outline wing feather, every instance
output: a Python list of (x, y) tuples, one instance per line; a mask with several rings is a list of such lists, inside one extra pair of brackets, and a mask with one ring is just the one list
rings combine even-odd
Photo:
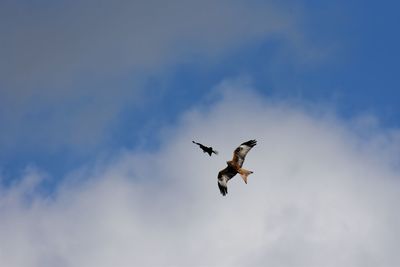
[(218, 173), (218, 186), (221, 193), (224, 197), (227, 193), (227, 182), (237, 174), (237, 172), (235, 169), (228, 165), (227, 167), (222, 170)]
[(244, 160), (247, 154), (257, 143), (257, 141), (255, 140), (250, 140), (248, 141), (243, 143), (238, 147), (235, 150), (233, 154), (233, 158), (232, 160), (236, 166), (237, 166), (240, 168), (242, 167)]

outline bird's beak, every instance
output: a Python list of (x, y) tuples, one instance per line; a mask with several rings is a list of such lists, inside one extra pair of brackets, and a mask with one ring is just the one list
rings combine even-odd
[(246, 185), (247, 183), (247, 177), (243, 176), (242, 175), (243, 180), (245, 183)]

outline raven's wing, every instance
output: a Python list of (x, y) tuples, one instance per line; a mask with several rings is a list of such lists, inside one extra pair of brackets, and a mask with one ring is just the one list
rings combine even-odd
[(193, 143), (197, 145), (205, 152), (207, 152), (207, 149), (210, 149), (208, 147), (203, 145), (203, 144), (195, 142), (196, 141), (192, 141)]

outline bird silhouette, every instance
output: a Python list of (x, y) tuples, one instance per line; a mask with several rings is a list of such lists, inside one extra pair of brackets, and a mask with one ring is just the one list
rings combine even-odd
[(208, 147), (202, 144), (198, 143), (194, 141), (192, 141), (193, 143), (197, 145), (202, 149), (204, 153), (208, 153), (210, 157), (212, 154), (213, 153), (217, 155), (218, 153), (218, 151), (214, 150), (213, 149), (212, 147)]

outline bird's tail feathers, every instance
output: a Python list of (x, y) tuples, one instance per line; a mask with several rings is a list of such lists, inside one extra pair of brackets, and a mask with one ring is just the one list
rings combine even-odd
[(217, 155), (218, 155), (218, 151), (214, 150), (212, 152)]
[(253, 173), (254, 172), (241, 168), (238, 171), (238, 172), (241, 176), (244, 182), (247, 184), (247, 179), (249, 175)]

